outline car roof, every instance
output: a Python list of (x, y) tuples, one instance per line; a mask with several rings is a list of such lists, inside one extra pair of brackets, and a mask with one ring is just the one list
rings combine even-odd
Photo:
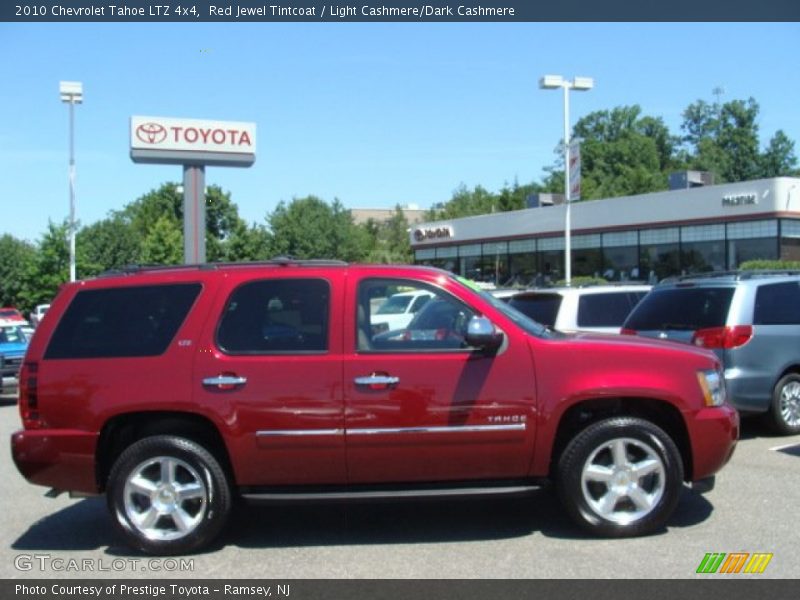
[(621, 284), (619, 285), (598, 285), (582, 287), (562, 287), (540, 288), (525, 290), (521, 290), (518, 295), (552, 295), (556, 294), (561, 295), (584, 295), (614, 292), (624, 293), (631, 292), (647, 292), (653, 287), (646, 284)]
[(747, 271), (724, 271), (686, 275), (665, 279), (656, 286), (660, 289), (668, 288), (691, 287), (702, 286), (706, 287), (713, 286), (750, 285), (757, 285), (766, 281), (773, 282), (800, 281), (800, 271), (792, 270), (749, 270)]

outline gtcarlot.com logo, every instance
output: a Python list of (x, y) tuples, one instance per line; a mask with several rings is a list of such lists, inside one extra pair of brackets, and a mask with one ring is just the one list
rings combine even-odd
[(773, 553), (745, 553), (706, 553), (696, 571), (701, 574), (760, 574), (764, 572), (773, 557)]
[(21, 554), (14, 557), (14, 566), (19, 571), (44, 571), (75, 573), (141, 571), (163, 572), (167, 571), (172, 572), (194, 571), (194, 559), (177, 558), (151, 559), (117, 558), (112, 559), (102, 558), (65, 558), (44, 554)]

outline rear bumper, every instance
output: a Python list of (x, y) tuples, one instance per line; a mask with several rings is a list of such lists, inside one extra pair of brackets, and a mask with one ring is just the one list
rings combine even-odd
[(72, 430), (21, 430), (12, 434), (11, 441), (12, 456), (15, 464), (22, 475), (31, 483), (55, 488), (59, 490), (87, 493), (98, 493), (95, 472), (95, 453), (98, 435), (94, 433)]
[(739, 414), (730, 404), (721, 407), (701, 409), (686, 421), (692, 446), (693, 466), (692, 481), (699, 481), (710, 477), (720, 470), (730, 459), (735, 449), (739, 436)]

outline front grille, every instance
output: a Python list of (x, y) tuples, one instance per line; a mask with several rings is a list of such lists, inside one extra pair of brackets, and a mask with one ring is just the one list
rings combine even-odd
[(21, 367), (23, 359), (22, 357), (3, 357), (0, 361), (0, 369), (2, 369), (2, 375), (7, 376), (16, 376), (18, 373)]

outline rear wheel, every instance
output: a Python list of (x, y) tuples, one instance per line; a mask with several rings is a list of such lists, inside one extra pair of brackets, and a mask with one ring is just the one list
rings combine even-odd
[(190, 440), (173, 436), (164, 435), (145, 438), (128, 447), (115, 462), (108, 480), (107, 501), (116, 525), (131, 545), (148, 553), (163, 555), (185, 553), (197, 550), (211, 542), (222, 529), (230, 511), (231, 495), (226, 476), (217, 459), (203, 447)]
[(572, 518), (583, 527), (596, 534), (617, 537), (643, 535), (662, 527), (675, 508), (683, 485), (683, 466), (680, 454), (672, 439), (661, 429), (649, 421), (636, 418), (621, 417), (604, 420), (591, 425), (581, 432), (570, 442), (559, 460), (557, 471), (557, 483), (560, 496)]
[(776, 385), (773, 392), (773, 398), (767, 416), (770, 424), (776, 432), (785, 435), (792, 435), (800, 433), (800, 374), (790, 373), (781, 378)]

